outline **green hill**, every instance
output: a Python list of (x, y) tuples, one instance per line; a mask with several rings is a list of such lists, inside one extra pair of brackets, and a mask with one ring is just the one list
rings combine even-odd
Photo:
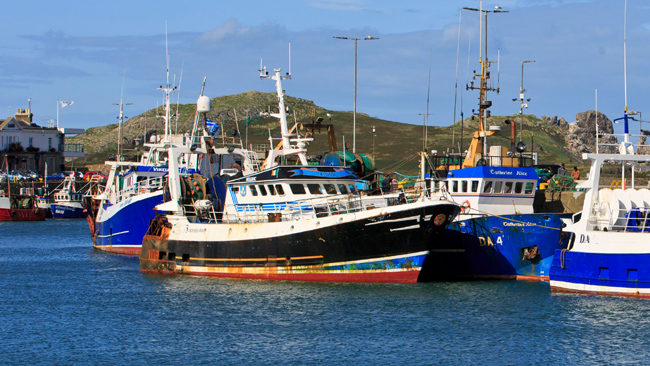
[[(423, 126), (388, 121), (374, 118), (362, 113), (357, 113), (356, 124), (356, 151), (373, 154), (373, 148), (377, 169), (381, 171), (396, 171), (409, 175), (417, 175), (418, 167), (417, 152), (423, 149)], [(249, 125), (247, 133), (243, 121), (247, 116), (257, 116), (262, 112), (275, 112), (277, 108), (276, 94), (251, 91), (240, 94), (212, 98), (213, 110), (207, 114), (208, 119), (224, 124), (224, 131), (239, 130), (244, 142), (248, 139), (248, 144), (268, 144), (269, 130), (272, 136), (279, 137), (280, 129), (277, 118), (263, 117)], [(563, 148), (566, 131), (533, 115), (524, 115), (522, 139), (531, 150), (539, 153), (540, 163), (579, 162), (579, 157), (573, 156)], [(339, 151), (344, 137), (347, 145), (351, 151), (353, 136), (353, 112), (332, 111), (319, 107), (312, 101), (286, 96), (285, 103), (289, 109), (288, 120), (290, 128), (296, 121), (307, 125), (321, 116), (324, 124), (334, 125)], [(117, 151), (118, 123), (87, 129), (85, 133), (67, 140), (71, 143), (81, 143), (85, 145), (86, 158), (75, 160), (74, 165), (101, 164)], [(158, 107), (124, 122), (121, 133), (124, 155), (138, 155), (142, 148), (133, 147), (134, 138), (150, 137), (156, 130), (160, 134), (164, 132), (163, 107)], [(461, 141), (461, 130), (463, 149), (466, 149), (477, 126), (477, 120), (465, 119), (464, 123), (458, 122), (451, 127), (428, 127), (427, 150), (437, 150), (439, 154), (452, 151), (452, 142), (455, 147), (452, 152), (458, 152)], [(172, 129), (178, 133), (190, 132), (196, 109), (194, 104), (178, 105), (178, 119), (172, 120)], [(489, 139), (489, 144), (510, 147), (510, 127), (503, 122), (507, 119), (515, 119), (519, 116), (496, 116), (489, 119), (489, 125), (501, 126), (502, 130), (498, 135)], [(310, 155), (319, 155), (328, 150), (327, 129), (323, 128), (321, 132), (315, 131), (314, 140), (309, 147)], [(373, 125), (377, 131), (373, 140)], [(171, 111), (176, 114), (176, 104)]]

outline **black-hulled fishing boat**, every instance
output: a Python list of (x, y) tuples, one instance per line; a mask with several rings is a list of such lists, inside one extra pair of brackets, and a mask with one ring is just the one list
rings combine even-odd
[[(444, 199), (431, 199), (428, 195), (389, 194), (370, 195), (356, 187), (362, 182), (350, 167), (322, 166), (307, 166), (304, 138), (291, 138), (288, 132), (281, 80), (291, 75), (282, 76), (277, 68), (274, 76), (260, 75), (275, 80), (279, 102), (279, 113), (274, 115), (280, 119), (283, 140), (281, 148), (270, 151), (263, 170), (252, 175), (226, 182), (212, 178), (205, 184), (200, 176), (183, 176), (175, 166), (190, 150), (185, 147), (169, 147), (169, 198), (155, 210), (167, 213), (153, 221), (143, 240), (140, 262), (142, 272), (260, 279), (356, 282), (416, 282), (432, 243), (460, 211), (460, 206)], [(276, 157), (281, 162), (289, 155), (297, 156), (301, 164), (292, 166), (276, 162)]]

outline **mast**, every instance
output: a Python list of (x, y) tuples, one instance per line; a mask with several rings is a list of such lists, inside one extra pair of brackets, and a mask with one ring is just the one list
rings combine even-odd
[[(627, 0), (625, 0), (624, 19), (624, 31), (623, 44), (624, 78), (624, 116), (613, 120), (615, 122), (622, 120), (624, 121), (624, 140), (620, 143), (619, 150), (619, 154), (624, 154), (634, 155), (634, 149), (630, 141), (629, 130), (629, 123), (630, 115), (635, 115), (638, 113), (635, 111), (628, 111), (627, 100), (627, 88), (626, 45), (626, 26)], [(623, 171), (623, 182), (625, 181), (624, 176), (624, 168)]]
[(166, 55), (166, 87), (161, 86), (157, 89), (163, 91), (163, 94), (165, 102), (165, 114), (164, 118), (165, 122), (165, 128), (164, 141), (169, 143), (171, 134), (170, 131), (170, 121), (171, 117), (170, 108), (170, 94), (173, 92), (178, 90), (178, 88), (174, 86), (174, 87), (171, 86), (169, 80), (170, 79), (169, 66), (170, 60), (168, 52), (167, 26), (166, 24), (165, 31)]
[[(270, 76), (265, 67), (261, 61), (260, 76), (261, 79), (270, 79), (275, 81), (278, 101), (278, 113), (270, 113), (270, 116), (280, 119), (281, 135), (281, 149), (277, 147), (269, 151), (269, 154), (264, 164), (264, 169), (268, 169), (276, 165), (275, 159), (278, 157), (285, 157), (291, 155), (297, 155), (301, 165), (308, 165), (306, 154), (306, 143), (312, 141), (314, 138), (301, 138), (296, 134), (296, 138), (289, 138), (295, 135), (289, 133), (287, 123), (286, 110), (284, 98), (284, 92), (282, 88), (282, 80), (287, 79), (291, 79), (291, 73), (287, 72), (285, 75), (281, 75), (281, 69), (274, 69), (274, 74)], [(292, 147), (290, 142), (295, 142), (296, 146)]]
[(487, 147), (487, 141), (486, 137), (495, 134), (495, 132), (487, 131), (487, 120), (490, 115), (489, 108), (493, 105), (491, 101), (487, 100), (487, 92), (492, 91), (499, 93), (499, 87), (492, 86), (489, 68), (492, 62), (488, 60), (487, 51), (487, 13), (507, 13), (508, 11), (501, 10), (501, 7), (496, 6), (494, 10), (482, 10), (482, 0), (480, 9), (472, 8), (464, 8), (462, 9), (480, 12), (482, 16), (482, 27), (481, 32), (483, 37), (482, 41), (483, 45), (483, 55), (478, 56), (481, 67), (480, 75), (474, 72), (473, 78), (480, 78), (479, 87), (474, 87), (474, 81), (465, 88), (473, 90), (479, 89), (479, 112), (473, 111), (473, 115), (478, 117), (478, 129), (474, 137), (479, 139), (478, 143), (470, 147), (462, 167), (475, 166), (476, 161), (472, 161), (478, 156), (483, 160)]

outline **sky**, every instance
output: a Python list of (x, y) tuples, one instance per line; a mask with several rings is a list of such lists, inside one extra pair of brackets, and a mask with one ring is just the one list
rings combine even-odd
[[(185, 104), (197, 101), (203, 79), (207, 77), (205, 94), (214, 97), (251, 91), (275, 92), (272, 80), (259, 80), (260, 59), (269, 71), (279, 67), (293, 76), (282, 83), (287, 95), (314, 101), (316, 105), (332, 110), (349, 111), (354, 110), (354, 41), (332, 37), (362, 38), (370, 35), (379, 39), (357, 41), (357, 112), (387, 120), (421, 125), (428, 108), (428, 125), (447, 126), (460, 119), (461, 109), (467, 118), (478, 103), (478, 91), (464, 90), (479, 64), (479, 13), (460, 9), (481, 6), (480, 0), (431, 0), (427, 1), (361, 0), (218, 1), (196, 0), (191, 2), (114, 0), (108, 1), (69, 1), (23, 0), (3, 3), (3, 30), (0, 34), (0, 106), (0, 120), (31, 104), (35, 122), (42, 125), (57, 118), (57, 100), (75, 102), (70, 106), (58, 109), (60, 127), (88, 128), (117, 122), (121, 97), (126, 117), (133, 117), (162, 103), (162, 92), (156, 89), (166, 83), (166, 46), (168, 50), (171, 82), (180, 87), (171, 100)], [(526, 60), (523, 71), (525, 97), (531, 99), (524, 114), (557, 116), (573, 122), (577, 113), (597, 108), (611, 119), (622, 116), (626, 101), (624, 64), (624, 0), (484, 0), (483, 9), (493, 10), (496, 5), (509, 12), (488, 14), (487, 58), (492, 61), (491, 76), (500, 93), (489, 93), (492, 115), (519, 114), (518, 96), (522, 81), (522, 62)], [(644, 0), (627, 0), (627, 107), (643, 113), (649, 95), (650, 3)]]

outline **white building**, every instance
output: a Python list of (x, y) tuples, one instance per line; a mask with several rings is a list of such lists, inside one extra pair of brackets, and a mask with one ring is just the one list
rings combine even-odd
[[(30, 109), (18, 109), (17, 113), (0, 122), (0, 157), (3, 169), (24, 171), (31, 170), (45, 174), (45, 165), (47, 164), (47, 175), (64, 169), (64, 157), (84, 157), (83, 145), (65, 146), (65, 135), (83, 133), (84, 129), (67, 129), (52, 127), (42, 127), (32, 122), (33, 115)], [(8, 167), (5, 167), (5, 160)]]

